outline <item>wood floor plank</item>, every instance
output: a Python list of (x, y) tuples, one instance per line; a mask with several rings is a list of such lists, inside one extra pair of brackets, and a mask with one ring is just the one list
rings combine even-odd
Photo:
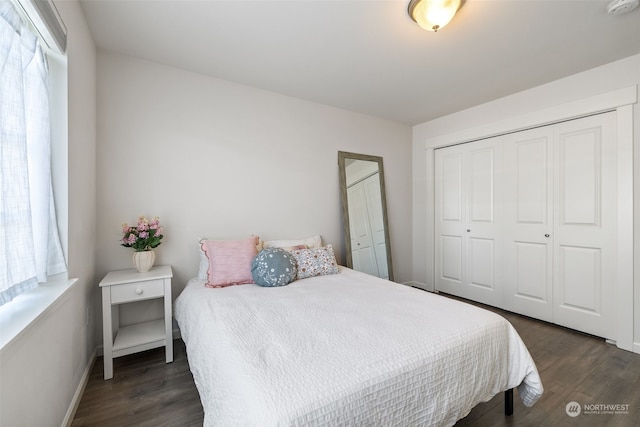
[[(514, 399), (514, 416), (506, 417), (497, 410), (484, 411), (483, 406), (491, 403), (483, 403), (475, 407), (467, 418), (471, 417), (472, 423), (464, 424), (465, 420), (460, 421), (455, 425), (494, 426), (541, 426), (550, 427), (579, 426), (584, 427), (609, 425), (619, 427), (640, 426), (640, 355), (621, 350), (599, 338), (480, 304), (472, 303), (502, 315), (511, 322), (525, 343), (535, 361), (545, 389), (544, 394), (534, 407), (526, 408), (516, 395)], [(582, 414), (574, 418), (567, 415), (566, 410), (567, 404), (573, 401), (583, 404), (629, 404), (629, 414), (606, 415)], [(482, 416), (474, 418), (476, 412), (482, 412)], [(493, 400), (501, 401), (501, 396), (497, 395)]]
[[(468, 416), (458, 422), (456, 426), (501, 427), (550, 427), (595, 426), (625, 427), (640, 426), (640, 355), (618, 349), (598, 338), (515, 314), (473, 303), (502, 315), (511, 322), (527, 346), (538, 368), (545, 390), (544, 394), (534, 407), (528, 408), (523, 405), (516, 390), (514, 397), (514, 414), (509, 417), (504, 415), (504, 395), (500, 393), (490, 401), (477, 405)], [(114, 379), (103, 381), (103, 362), (101, 357), (96, 361), (73, 422), (71, 426), (129, 426), (154, 427), (201, 426), (203, 422), (203, 410), (188, 364), (184, 343), (178, 339), (174, 343), (174, 362), (166, 365), (162, 348), (114, 359)], [(573, 401), (583, 404), (616, 404), (629, 405), (628, 414), (581, 414), (574, 418), (567, 415), (566, 405)]]
[(88, 383), (71, 426), (202, 426), (203, 412), (199, 397), (188, 365), (184, 343), (180, 340), (174, 340), (174, 362), (166, 365), (164, 348), (156, 349), (119, 358), (114, 359), (114, 378), (106, 381), (103, 378), (103, 358), (98, 358), (91, 373)]

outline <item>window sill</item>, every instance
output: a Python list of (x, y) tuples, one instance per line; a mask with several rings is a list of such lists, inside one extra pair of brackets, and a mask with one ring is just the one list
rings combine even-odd
[(31, 327), (38, 319), (64, 301), (64, 297), (79, 279), (68, 279), (65, 277), (54, 277), (45, 283), (41, 283), (38, 287), (30, 290), (21, 294), (9, 302), (0, 307), (0, 352), (5, 350), (12, 342)]

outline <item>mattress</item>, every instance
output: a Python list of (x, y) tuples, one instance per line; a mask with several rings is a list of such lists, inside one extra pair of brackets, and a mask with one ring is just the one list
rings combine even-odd
[(242, 285), (216, 289), (206, 288), (201, 280), (191, 279), (175, 302), (175, 316), (186, 344), (189, 363), (204, 409), (206, 426), (375, 425), (420, 425), (447, 426), (466, 416), (474, 406), (516, 386), (525, 406), (532, 406), (542, 394), (543, 388), (535, 365), (526, 347), (511, 324), (499, 315), (474, 306), (341, 267), (339, 274), (303, 279), (282, 287), (265, 288), (254, 285)]

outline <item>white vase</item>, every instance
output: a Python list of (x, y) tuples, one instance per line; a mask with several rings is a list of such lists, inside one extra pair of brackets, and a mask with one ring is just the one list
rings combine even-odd
[(148, 272), (152, 267), (155, 261), (155, 253), (152, 249), (148, 251), (133, 252), (133, 263), (136, 269), (140, 272)]

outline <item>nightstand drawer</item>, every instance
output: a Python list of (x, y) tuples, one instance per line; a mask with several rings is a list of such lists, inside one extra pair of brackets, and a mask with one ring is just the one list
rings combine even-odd
[(161, 279), (135, 283), (123, 284), (115, 286), (111, 286), (111, 304), (116, 304), (161, 297), (164, 297), (164, 281)]

